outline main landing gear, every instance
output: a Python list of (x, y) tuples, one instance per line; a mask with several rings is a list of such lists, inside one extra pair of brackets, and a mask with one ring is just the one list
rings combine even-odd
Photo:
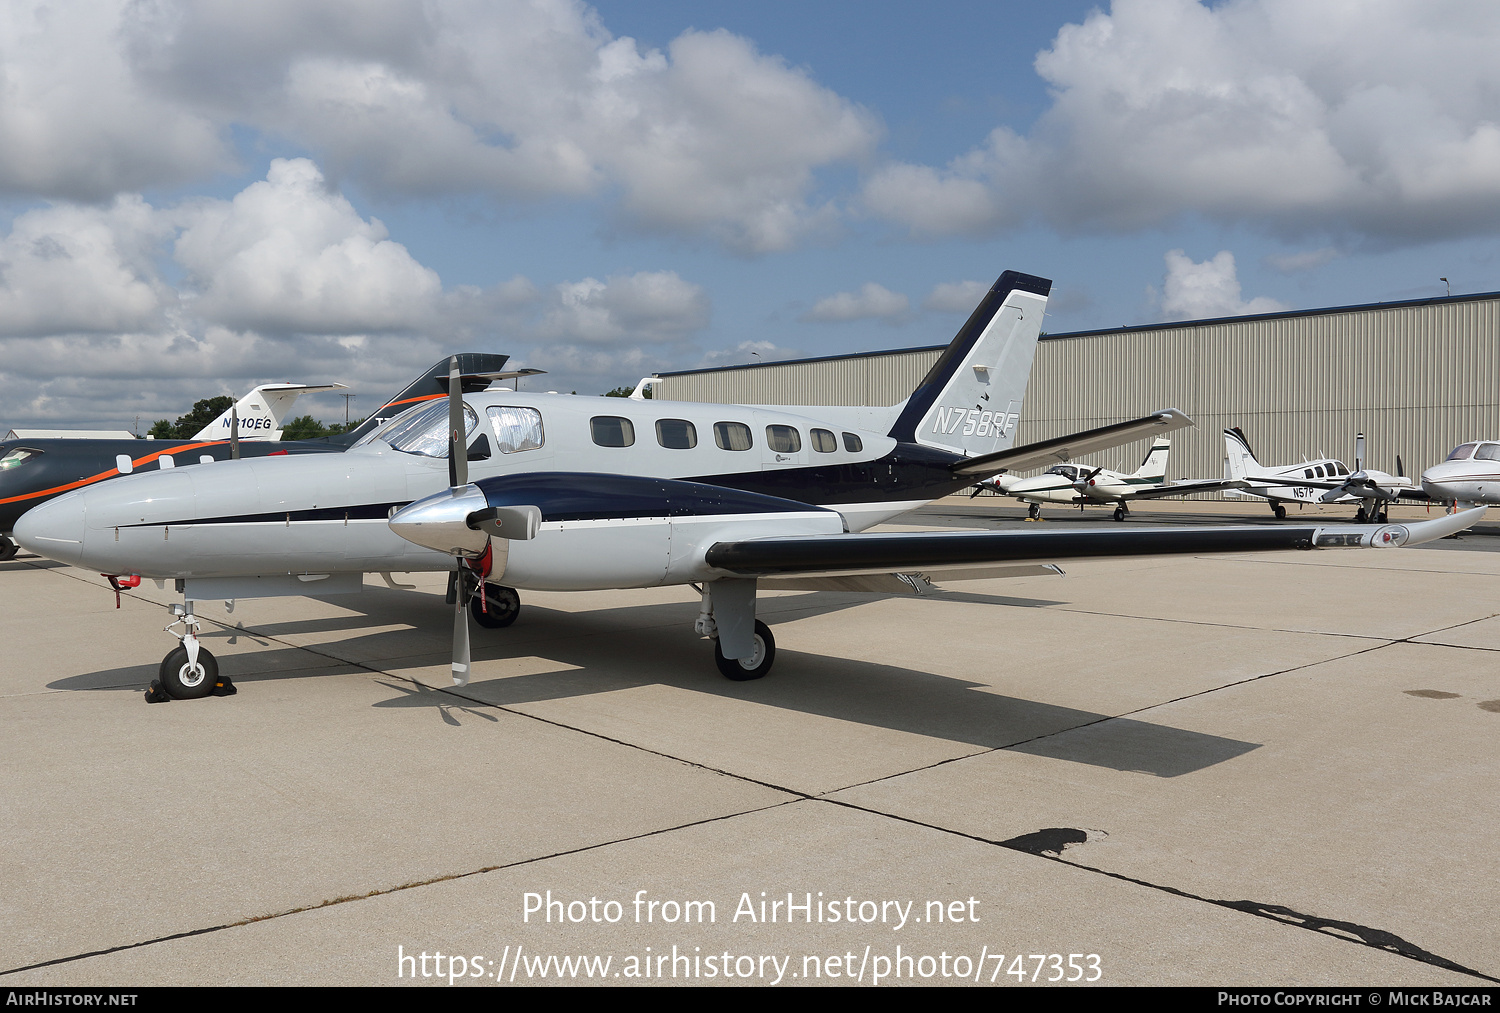
[(1126, 520), (1129, 514), (1128, 507), (1121, 501), (1116, 507), (1113, 514), (1113, 519), (1117, 522), (1122, 522)]
[(192, 600), (185, 600), (183, 604), (170, 606), (174, 619), (164, 630), (179, 638), (180, 644), (165, 656), (159, 668), (159, 677), (146, 692), (146, 702), (198, 699), (212, 695), (227, 696), (236, 693), (232, 680), (219, 674), (216, 658), (199, 642), (198, 635), (202, 623), (194, 615)]
[(0, 535), (0, 561), (8, 561), (14, 558), (17, 554), (19, 550), (19, 546), (9, 537), (4, 535)]
[(1035, 521), (1040, 520), (1041, 510), (1040, 503), (1031, 503), (1028, 507), (1027, 516), (1028, 520)]
[(1354, 523), (1362, 523), (1384, 524), (1388, 523), (1388, 514), (1386, 510), (1373, 506), (1367, 511), (1364, 505), (1360, 505), (1354, 519)]
[(1272, 502), (1271, 507), (1277, 520), (1285, 520), (1287, 514), (1285, 506), (1278, 502)]
[(752, 579), (726, 578), (695, 586), (701, 593), (700, 613), (695, 623), (695, 632), (715, 639), (715, 662), (721, 674), (733, 681), (750, 681), (765, 677), (775, 660), (775, 642), (768, 625), (755, 618), (755, 601), (756, 581)]

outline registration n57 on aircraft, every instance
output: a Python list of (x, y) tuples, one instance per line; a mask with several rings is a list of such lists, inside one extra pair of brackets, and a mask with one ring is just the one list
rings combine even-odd
[(867, 528), (992, 475), (1117, 446), (1192, 423), (1175, 410), (1031, 445), (1013, 445), (1051, 282), (1008, 271), (1000, 277), (910, 397), (888, 408), (726, 405), (638, 399), (613, 400), (492, 390), (464, 394), (464, 373), (452, 364), (448, 399), (415, 406), (379, 427), (344, 454), (266, 458), (132, 476), (61, 496), (22, 516), (15, 537), (31, 551), (108, 574), (179, 580), (185, 601), (178, 607), (181, 644), (162, 661), (162, 683), (173, 697), (206, 696), (217, 678), (215, 662), (197, 640), (194, 601), (356, 591), (365, 572), (452, 571), (455, 612), (452, 672), (457, 685), (470, 677), (469, 614), (484, 626), (509, 626), (520, 608), (516, 589), (564, 591), (691, 584), (701, 592), (697, 631), (714, 639), (717, 668), (732, 680), (758, 679), (771, 669), (776, 650), (770, 629), (754, 617), (758, 582), (817, 588), (823, 581), (915, 571), (944, 576), (981, 567), (985, 576), (1039, 572), (1041, 565), (1080, 557), (1402, 545), (1438, 537), (1473, 523), (1468, 515), (1379, 527), (1194, 528), (1149, 530), (869, 533)]

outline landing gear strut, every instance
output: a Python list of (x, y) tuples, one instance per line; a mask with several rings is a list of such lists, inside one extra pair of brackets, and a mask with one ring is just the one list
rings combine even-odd
[(705, 583), (698, 588), (702, 597), (695, 632), (715, 639), (715, 662), (721, 674), (733, 681), (748, 681), (761, 678), (769, 672), (775, 660), (775, 641), (768, 626), (755, 618), (755, 579), (727, 578)]
[[(175, 619), (164, 630), (179, 638), (180, 644), (165, 656), (159, 670), (159, 679), (147, 693), (148, 702), (156, 702), (164, 698), (182, 700), (203, 698), (218, 691), (222, 696), (234, 693), (232, 682), (219, 676), (217, 661), (211, 653), (200, 645), (198, 634), (201, 624), (194, 614), (192, 600), (185, 600), (183, 604), (170, 606)], [(173, 628), (182, 625), (181, 633)]]

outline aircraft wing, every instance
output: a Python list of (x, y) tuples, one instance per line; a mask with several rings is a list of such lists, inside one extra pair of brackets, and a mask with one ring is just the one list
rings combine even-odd
[(1130, 493), (1129, 499), (1152, 499), (1183, 495), (1218, 492), (1233, 489), (1245, 489), (1250, 487), (1246, 480), (1228, 479), (1224, 480), (1192, 480), (1179, 482)]
[(1365, 499), (1390, 501), (1403, 500), (1426, 503), (1432, 502), (1432, 497), (1420, 487), (1394, 486), (1383, 486), (1371, 480), (1352, 480), (1334, 481), (1300, 478), (1294, 479), (1283, 477), (1248, 476), (1241, 481), (1241, 487), (1247, 488), (1256, 485), (1269, 488), (1280, 487), (1295, 487), (1314, 488), (1337, 492), (1338, 496), (1325, 495), (1324, 501), (1332, 502), (1344, 495)]
[(1004, 471), (1021, 470), (1070, 461), (1077, 457), (1128, 444), (1147, 437), (1196, 425), (1187, 415), (1173, 408), (1141, 418), (1025, 445), (965, 460), (952, 465), (954, 474), (964, 476), (989, 476)]
[(787, 536), (714, 543), (705, 556), (708, 565), (741, 577), (834, 576), (1023, 563), (1036, 564), (1115, 556), (1233, 553), (1297, 549), (1380, 548), (1420, 544), (1458, 532), (1479, 521), (1486, 508), (1475, 508), (1432, 520), (1404, 524), (1277, 527), (1198, 527), (1194, 528), (967, 532), (939, 531)]

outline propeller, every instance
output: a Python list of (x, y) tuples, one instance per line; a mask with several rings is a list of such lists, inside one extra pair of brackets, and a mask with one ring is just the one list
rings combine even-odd
[(1073, 484), (1075, 489), (1081, 493), (1085, 491), (1099, 473), (1103, 470), (1103, 466), (1098, 466), (1086, 475), (1080, 475)]
[[(456, 565), (453, 584), (455, 611), (451, 670), (455, 686), (467, 685), (471, 669), (468, 605), (493, 570), (496, 557), (492, 538), (525, 539), (535, 538), (541, 525), (541, 510), (534, 506), (491, 506), (483, 489), (468, 482), (466, 409), (462, 398), (464, 375), (460, 373), (457, 356), (450, 359), (448, 431), (450, 488), (407, 505), (393, 514), (387, 523), (395, 533), (414, 543), (454, 557)], [(502, 542), (500, 571), (508, 554), (507, 543)]]

